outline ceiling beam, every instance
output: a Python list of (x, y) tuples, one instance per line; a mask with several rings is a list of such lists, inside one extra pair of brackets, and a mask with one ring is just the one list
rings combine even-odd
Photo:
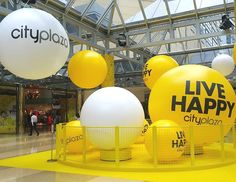
[(107, 34), (110, 35), (111, 28), (112, 24), (112, 21), (114, 16), (115, 6), (115, 1), (117, 0), (112, 1), (114, 2), (111, 12), (108, 25), (108, 29)]
[[(223, 4), (221, 5), (217, 5), (215, 6), (198, 9), (198, 15), (200, 16), (204, 16), (214, 14), (218, 14), (223, 13), (225, 12), (225, 8)], [(172, 22), (188, 19), (197, 17), (196, 16), (196, 12), (191, 10), (192, 11), (188, 11), (174, 14), (171, 15)], [(169, 23), (169, 15), (165, 16), (149, 19), (149, 25), (150, 27), (153, 26), (160, 24)], [(138, 22), (128, 23), (127, 22), (126, 27), (127, 31), (131, 31), (136, 29), (145, 28), (146, 26), (145, 21), (136, 21)], [(112, 33), (119, 32), (121, 32), (123, 28), (123, 26), (122, 25), (112, 26)], [(234, 11), (234, 3), (227, 3), (227, 10), (230, 11)]]
[(144, 21), (146, 25), (147, 28), (148, 26), (148, 20), (146, 16), (145, 11), (143, 7), (143, 5), (141, 1), (142, 0), (138, 0), (141, 11), (144, 19)]
[(100, 25), (102, 22), (106, 17), (109, 12), (110, 12), (114, 5), (114, 1), (112, 1), (104, 12), (97, 21), (96, 23), (97, 25), (97, 29), (99, 29)]
[(83, 20), (89, 10), (95, 2), (97, 0), (91, 0), (90, 2), (82, 13), (81, 16), (81, 22)]
[(75, 2), (77, 0), (69, 0), (69, 1), (66, 5), (65, 10), (65, 14), (67, 14), (72, 6)]
[(147, 47), (151, 47), (160, 45), (164, 45), (172, 43), (178, 43), (187, 41), (203, 39), (212, 37), (216, 37), (220, 36), (229, 35), (234, 33), (234, 30), (231, 30), (227, 32), (223, 31), (219, 32), (212, 32), (204, 34), (195, 35), (193, 36), (183, 37), (181, 38), (171, 39), (160, 41), (157, 40), (148, 42), (147, 43), (131, 45), (128, 47), (122, 47), (112, 48), (107, 51), (109, 52), (113, 52), (125, 50), (129, 50), (141, 48)]
[(126, 25), (121, 12), (119, 7), (117, 3), (117, 1), (115, 1), (115, 7), (116, 9), (120, 19), (122, 23), (123, 28), (126, 32)]

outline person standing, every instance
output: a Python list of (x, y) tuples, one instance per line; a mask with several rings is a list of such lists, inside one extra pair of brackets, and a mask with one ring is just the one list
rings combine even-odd
[(25, 130), (29, 135), (32, 127), (31, 120), (31, 115), (29, 111), (27, 110), (25, 110)]
[(39, 133), (37, 129), (37, 125), (38, 119), (36, 115), (35, 116), (35, 112), (33, 112), (31, 118), (31, 123), (32, 125), (30, 130), (30, 134), (29, 134), (31, 137), (32, 133), (33, 128), (37, 134), (38, 137), (39, 135)]
[(47, 118), (48, 131), (51, 131), (51, 127), (53, 126), (51, 126), (53, 123), (53, 118), (51, 114), (49, 113), (47, 117)]

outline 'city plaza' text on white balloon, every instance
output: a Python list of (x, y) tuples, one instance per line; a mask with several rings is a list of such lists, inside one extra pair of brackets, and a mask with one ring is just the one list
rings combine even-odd
[(56, 34), (58, 33), (53, 33), (51, 29), (47, 30), (49, 31), (43, 30), (37, 30), (39, 29), (33, 30), (32, 28), (28, 28), (28, 26), (27, 25), (23, 26), (22, 24), (21, 28), (16, 28), (11, 31), (11, 37), (15, 39), (24, 38), (32, 38), (34, 41), (34, 43), (40, 43), (43, 41), (47, 40), (52, 41), (55, 43), (61, 44), (67, 48), (68, 47), (68, 43), (67, 38), (66, 38), (61, 35)]

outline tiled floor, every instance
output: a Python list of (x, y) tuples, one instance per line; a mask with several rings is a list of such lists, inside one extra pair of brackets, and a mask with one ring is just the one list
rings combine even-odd
[[(72, 174), (53, 172), (33, 170), (28, 169), (12, 168), (0, 167), (0, 182), (44, 182), (42, 181), (49, 182), (131, 182), (133, 181), (123, 179), (103, 177), (84, 175)], [(51, 148), (51, 141), (52, 143), (51, 133), (42, 133), (38, 136), (34, 135), (33, 136), (23, 135), (15, 136), (17, 135), (0, 135), (0, 159), (22, 155), (32, 153), (48, 150)], [(53, 140), (55, 143), (55, 135)]]
[(70, 174), (53, 172), (24, 169), (10, 168), (0, 167), (0, 181), (3, 182), (134, 182), (136, 181), (132, 181), (123, 179), (104, 177), (82, 175)]
[(0, 159), (10, 157), (27, 154), (42, 151), (49, 150), (51, 146), (51, 133), (47, 132), (49, 133), (42, 133), (38, 136), (34, 135), (33, 136), (23, 135), (18, 135), (20, 136), (14, 135), (3, 135), (5, 134), (0, 135)]

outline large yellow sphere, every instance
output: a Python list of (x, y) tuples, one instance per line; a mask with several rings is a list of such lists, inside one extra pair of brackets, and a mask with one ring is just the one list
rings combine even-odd
[[(185, 134), (184, 130), (176, 123), (172, 121), (168, 120), (160, 120), (155, 122), (154, 122), (148, 130), (145, 135), (145, 145), (148, 152), (152, 157), (156, 155), (158, 161), (164, 162), (168, 161), (172, 161), (176, 160), (183, 154), (185, 146), (186, 141)], [(156, 141), (156, 154), (153, 155), (153, 148), (154, 138)], [(154, 126), (156, 127), (156, 137), (153, 132)]]
[(144, 138), (145, 134), (147, 131), (149, 127), (149, 124), (147, 120), (145, 119), (143, 124), (143, 128), (140, 135), (137, 139), (135, 143), (136, 144), (140, 144), (144, 143)]
[(175, 121), (182, 126), (190, 125), (194, 126), (194, 141), (195, 145), (202, 145), (211, 143), (219, 140), (220, 134), (220, 125), (224, 124), (224, 134), (226, 134), (233, 125), (236, 115), (235, 105), (236, 97), (233, 88), (224, 76), (217, 71), (207, 67), (199, 65), (185, 65), (173, 69), (165, 73), (156, 83), (151, 91), (149, 99), (149, 112), (151, 120), (155, 121), (163, 119), (167, 119)]
[(164, 55), (157, 55), (159, 56), (155, 56), (148, 60), (144, 66), (143, 73), (143, 78), (144, 82), (148, 88), (152, 89), (152, 88), (155, 83), (161, 76), (163, 74), (169, 70), (178, 66), (179, 66), (178, 64), (172, 57)]
[(88, 89), (97, 87), (98, 86), (103, 83), (106, 77), (107, 73), (107, 66), (106, 62), (102, 56), (96, 52), (89, 50), (85, 50), (77, 53), (73, 56), (69, 62), (68, 67), (68, 73), (69, 77), (73, 83), (79, 87)]
[(235, 65), (236, 65), (236, 43), (234, 44), (233, 53), (233, 57)]
[[(70, 121), (70, 122), (66, 124), (66, 149), (67, 153), (81, 153), (83, 152), (84, 144), (84, 139), (83, 132), (82, 128), (80, 124), (80, 121), (76, 120), (77, 121)], [(87, 140), (86, 143), (86, 149), (88, 149), (90, 144)]]

